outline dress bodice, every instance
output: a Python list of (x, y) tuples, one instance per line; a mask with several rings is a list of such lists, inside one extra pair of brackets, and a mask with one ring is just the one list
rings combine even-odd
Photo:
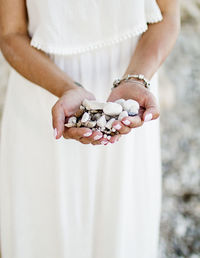
[(101, 47), (114, 44), (126, 39), (140, 34), (147, 30), (148, 26), (148, 23), (158, 22), (162, 20), (162, 15), (158, 6), (155, 0), (98, 0), (83, 0), (79, 1), (75, 0), (26, 0), (29, 20), (28, 30), (31, 37), (31, 45), (48, 53), (53, 54), (62, 54), (67, 55), (80, 53), (92, 50)]

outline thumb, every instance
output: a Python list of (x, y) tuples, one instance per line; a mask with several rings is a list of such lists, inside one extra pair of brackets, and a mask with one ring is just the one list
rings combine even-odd
[(157, 103), (156, 99), (152, 94), (148, 96), (145, 102), (145, 112), (144, 112), (142, 117), (143, 121), (147, 122), (148, 121), (153, 120), (158, 118), (160, 114), (159, 107)]
[(59, 139), (63, 134), (64, 130), (65, 118), (65, 114), (63, 109), (61, 105), (55, 104), (52, 109), (52, 122), (54, 130), (54, 135), (55, 139)]

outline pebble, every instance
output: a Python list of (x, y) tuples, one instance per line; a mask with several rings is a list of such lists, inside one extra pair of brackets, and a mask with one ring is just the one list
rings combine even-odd
[(122, 111), (122, 106), (119, 104), (113, 102), (109, 102), (107, 103), (106, 103), (103, 109), (103, 112), (107, 115), (112, 116), (119, 115)]
[(85, 99), (82, 103), (83, 106), (88, 110), (103, 110), (103, 109), (105, 105), (105, 103), (100, 102), (92, 100), (89, 100)]
[(132, 113), (138, 114), (139, 110), (139, 107), (136, 105), (135, 105), (131, 106), (131, 107), (128, 111)]
[(112, 127), (112, 125), (115, 120), (115, 118), (113, 118), (111, 119), (107, 122), (105, 127), (109, 129), (113, 128)]
[(85, 112), (82, 117), (81, 120), (82, 123), (86, 123), (90, 118), (90, 117), (89, 113)]
[(105, 115), (101, 116), (97, 121), (97, 125), (102, 128), (105, 128), (107, 122), (106, 121)]
[(98, 131), (102, 133), (104, 138), (110, 140), (112, 136), (119, 134), (119, 132), (114, 128), (112, 128), (113, 123), (116, 119), (121, 121), (124, 117), (133, 116), (137, 115), (139, 110), (139, 104), (135, 101), (131, 99), (127, 100), (121, 99), (117, 100), (114, 102), (108, 102), (104, 103), (92, 100), (85, 99), (80, 106), (79, 110), (76, 112), (74, 116), (70, 117), (65, 125), (68, 127), (85, 127), (89, 128), (93, 131)]
[(115, 101), (115, 103), (120, 104), (122, 107), (123, 105), (123, 104), (125, 101), (125, 99), (119, 99)]
[(97, 122), (95, 121), (88, 121), (87, 123), (87, 127), (92, 128), (96, 126)]
[(128, 112), (128, 116), (135, 116), (139, 113), (132, 112)]
[(128, 112), (126, 111), (122, 111), (119, 115), (118, 120), (121, 121), (124, 117), (128, 117)]
[(136, 101), (132, 99), (128, 99), (130, 100), (127, 100), (123, 103), (122, 108), (123, 106), (123, 110), (130, 111), (132, 111), (130, 109), (134, 107), (135, 109), (136, 111), (136, 109), (139, 110), (139, 103)]

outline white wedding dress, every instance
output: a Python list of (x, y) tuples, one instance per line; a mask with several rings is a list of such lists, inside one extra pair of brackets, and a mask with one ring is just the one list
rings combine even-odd
[[(121, 137), (120, 141), (112, 145), (102, 146), (83, 145), (73, 140), (60, 139), (56, 141), (53, 136), (51, 116), (51, 109), (57, 98), (45, 90), (27, 80), (12, 69), (9, 80), (2, 123), (1, 138), (0, 177), (0, 238), (2, 258), (156, 258), (158, 245), (161, 193), (160, 145), (159, 140), (159, 120), (145, 123), (141, 128), (133, 129), (131, 133), (125, 136)], [(112, 81), (123, 74), (130, 60), (141, 33), (100, 46), (95, 45), (79, 53), (73, 53), (73, 48), (65, 49), (57, 48), (63, 51), (46, 51), (49, 56), (58, 66), (75, 80), (81, 83), (89, 90), (94, 93), (98, 100), (106, 100), (112, 86)], [(152, 79), (151, 90), (158, 99), (157, 84), (157, 74)], [(30, 43), (34, 46), (45, 50), (45, 46), (35, 39)]]

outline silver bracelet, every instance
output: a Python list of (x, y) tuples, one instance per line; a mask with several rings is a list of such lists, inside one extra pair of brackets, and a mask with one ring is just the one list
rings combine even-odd
[(136, 74), (133, 75), (129, 74), (128, 75), (120, 79), (116, 79), (113, 83), (113, 88), (116, 88), (121, 82), (126, 81), (133, 79), (137, 79), (143, 81), (144, 84), (143, 85), (147, 88), (149, 89), (150, 87), (150, 82), (143, 76), (145, 75), (139, 74), (134, 75)]

